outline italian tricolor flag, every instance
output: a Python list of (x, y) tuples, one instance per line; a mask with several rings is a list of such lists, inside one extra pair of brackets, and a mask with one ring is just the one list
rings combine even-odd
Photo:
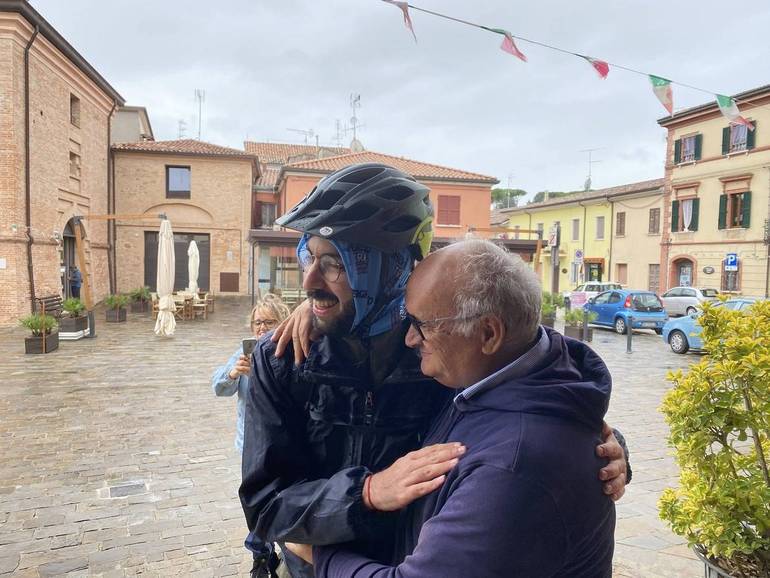
[(718, 106), (723, 116), (733, 124), (745, 125), (748, 129), (748, 130), (754, 131), (754, 124), (741, 115), (737, 105), (733, 99), (727, 96), (721, 95), (716, 95)]
[(671, 86), (671, 81), (667, 79), (652, 75), (648, 75), (652, 85), (653, 91), (657, 98), (666, 109), (671, 116), (673, 113), (673, 98)]

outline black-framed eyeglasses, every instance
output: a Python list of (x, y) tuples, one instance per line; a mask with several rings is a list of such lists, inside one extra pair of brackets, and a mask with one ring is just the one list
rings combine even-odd
[(405, 305), (402, 305), (400, 309), (400, 315), (402, 320), (408, 320), (411, 325), (417, 332), (420, 337), (423, 341), (427, 339), (423, 331), (423, 328), (430, 329), (436, 327), (439, 323), (466, 321), (480, 317), (480, 314), (469, 316), (462, 316), (460, 315), (434, 318), (429, 320), (420, 320), (408, 312)]
[(338, 281), (341, 276), (345, 271), (344, 265), (336, 258), (328, 254), (324, 254), (317, 258), (308, 251), (302, 251), (299, 257), (299, 264), (306, 275), (308, 271), (317, 261), (322, 278), (329, 283), (334, 283)]

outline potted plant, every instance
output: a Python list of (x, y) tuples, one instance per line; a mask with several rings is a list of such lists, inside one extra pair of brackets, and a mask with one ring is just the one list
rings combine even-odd
[(78, 298), (68, 298), (62, 302), (62, 309), (64, 313), (59, 322), (60, 339), (78, 339), (84, 336), (85, 331), (88, 327), (88, 318), (84, 314), (85, 310), (85, 306)]
[(560, 294), (555, 294), (543, 291), (543, 294), (541, 308), (541, 324), (545, 326), (553, 328), (554, 326), (558, 307), (563, 307), (564, 303), (563, 298)]
[(51, 316), (38, 313), (34, 313), (20, 319), (20, 325), (28, 329), (32, 332), (32, 337), (25, 338), (25, 353), (32, 354), (48, 353), (57, 349), (59, 344), (59, 336), (58, 336), (56, 319)]
[(731, 577), (738, 578), (770, 576), (770, 353), (770, 301), (756, 302), (748, 311), (737, 311), (705, 304), (699, 322), (702, 328), (701, 337), (708, 355), (686, 372), (679, 371), (668, 374), (675, 387), (664, 396), (662, 410), (670, 427), (669, 443), (674, 449), (680, 469), (679, 486), (665, 490), (659, 501), (660, 516), (669, 523), (674, 532), (684, 537), (704, 563), (708, 578)]
[[(575, 308), (565, 312), (564, 319), (565, 322), (564, 335), (583, 341), (583, 327), (584, 323), (592, 323), (597, 317), (596, 312), (588, 312), (581, 308)], [(592, 342), (593, 329), (588, 326), (586, 336), (586, 341)]]
[(146, 286), (135, 289), (130, 292), (131, 302), (131, 309), (132, 313), (142, 313), (148, 311), (148, 305), (151, 295), (149, 287)]
[(117, 294), (111, 294), (105, 298), (105, 305), (107, 306), (106, 315), (106, 322), (126, 322), (126, 311), (125, 306), (129, 303), (130, 299), (127, 295)]

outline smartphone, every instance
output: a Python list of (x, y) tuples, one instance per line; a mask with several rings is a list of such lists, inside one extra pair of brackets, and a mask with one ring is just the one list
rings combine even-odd
[(243, 353), (246, 357), (250, 357), (252, 354), (258, 340), (254, 337), (249, 337), (251, 338), (246, 338), (242, 340), (242, 347)]

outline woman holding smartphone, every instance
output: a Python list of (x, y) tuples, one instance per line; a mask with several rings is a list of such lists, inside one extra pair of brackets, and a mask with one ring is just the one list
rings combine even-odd
[[(252, 309), (250, 317), (250, 326), (254, 337), (243, 340), (240, 346), (225, 364), (217, 368), (212, 377), (211, 386), (216, 396), (234, 396), (237, 392), (237, 426), (235, 440), (235, 447), (241, 454), (243, 450), (244, 408), (244, 398), (247, 393), (249, 379), (251, 354), (258, 339), (268, 332), (276, 328), (290, 313), (289, 308), (278, 296), (268, 293)], [(247, 539), (248, 548), (252, 551), (254, 559), (253, 576), (267, 576), (267, 565), (275, 559), (269, 546), (260, 542), (251, 534)]]

